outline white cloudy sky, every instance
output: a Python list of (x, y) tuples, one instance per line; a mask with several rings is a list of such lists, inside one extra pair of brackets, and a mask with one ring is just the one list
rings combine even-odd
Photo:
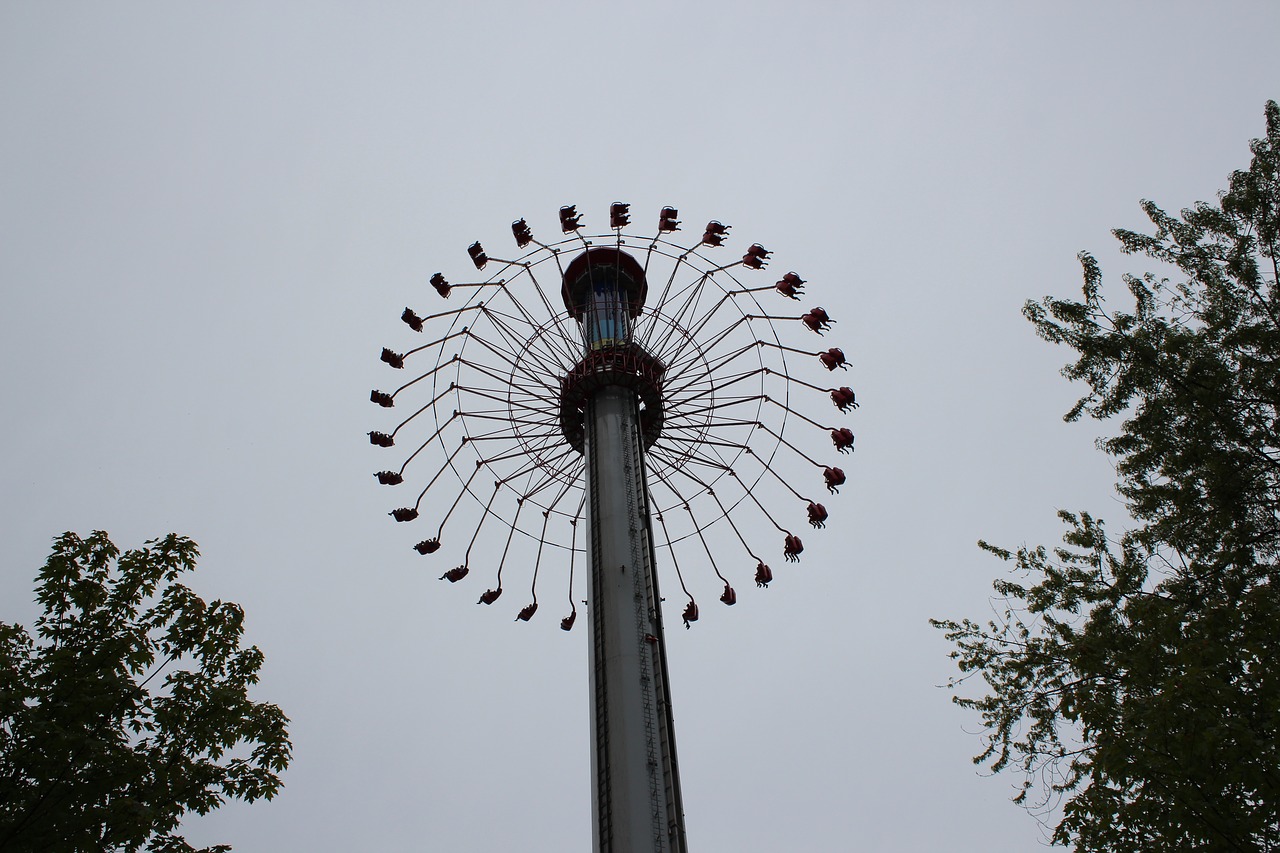
[(738, 608), (705, 605), (696, 631), (672, 630), (669, 648), (690, 847), (702, 850), (1024, 851), (1042, 842), (1042, 827), (1009, 801), (1016, 780), (978, 772), (976, 720), (948, 703), (946, 646), (926, 618), (986, 613), (990, 580), (1003, 569), (973, 546), (979, 537), (1010, 545), (1056, 538), (1055, 508), (1089, 508), (1120, 523), (1110, 464), (1091, 449), (1098, 425), (1061, 423), (1073, 392), (1056, 372), (1068, 355), (1038, 341), (1018, 311), (1027, 298), (1078, 291), (1077, 250), (1094, 249), (1111, 281), (1144, 265), (1113, 251), (1110, 227), (1142, 227), (1141, 197), (1174, 209), (1215, 194), (1261, 132), (1263, 101), (1280, 95), (1274, 52), (1280, 9), (1275, 3), (652, 3), (0, 3), (0, 347), (7, 404), (0, 412), (4, 532), (0, 619), (30, 621), (30, 581), (57, 532), (105, 528), (124, 546), (174, 530), (197, 539), (205, 553), (195, 587), (246, 606), (250, 636), (269, 657), (259, 694), (290, 714), (297, 758), (276, 803), (229, 807), (189, 826), (193, 842), (230, 841), (238, 851), (589, 849), (586, 631), (560, 632), (551, 613), (524, 624), (436, 581), (370, 475), (386, 463), (364, 436), (387, 421), (366, 395), (387, 382), (377, 349), (406, 338), (397, 316), (406, 304), (432, 309), (429, 273), (465, 274), (470, 241), (506, 246), (515, 217), (549, 234), (559, 205), (573, 202), (598, 223), (613, 199), (629, 200), (642, 223), (672, 203), (691, 224), (719, 217), (810, 279), (809, 293), (835, 317), (862, 408), (850, 421), (859, 441), (827, 532), (806, 536), (805, 561), (765, 594), (741, 578)]

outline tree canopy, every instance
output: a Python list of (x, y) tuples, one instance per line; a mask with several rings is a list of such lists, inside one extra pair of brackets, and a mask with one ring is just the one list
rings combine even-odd
[(1002, 604), (994, 621), (940, 620), (962, 674), (950, 687), (981, 674), (986, 692), (953, 700), (981, 714), (986, 746), (974, 762), (1023, 774), (1020, 803), (1062, 806), (1051, 840), (1082, 851), (1280, 850), (1280, 406), (1280, 107), (1266, 103), (1266, 137), (1251, 142), (1251, 167), (1234, 173), (1215, 203), (1199, 203), (1175, 216), (1145, 200), (1153, 233), (1114, 230), (1124, 252), (1145, 255), (1167, 272), (1125, 277), (1133, 308), (1115, 311), (1106, 304), (1101, 270), (1092, 255), (1082, 253), (1083, 297), (1029, 302), (1023, 311), (1041, 337), (1076, 351), (1063, 375), (1088, 387), (1065, 419), (1121, 417), (1119, 433), (1098, 443), (1113, 458), (1132, 527), (1117, 538), (1089, 513), (1059, 513), (1067, 528), (1061, 547), (1008, 550), (981, 542), (980, 547), (1015, 566), (1014, 575), (994, 582)]
[[(230, 797), (251, 801), (276, 795), (291, 755), (285, 716), (277, 706), (250, 700), (247, 690), (256, 682), (264, 658), (258, 648), (241, 646), (244, 612), (232, 602), (205, 602), (176, 579), (194, 568), (199, 549), (192, 540), (172, 534), (123, 553), (100, 530), (84, 539), (72, 533), (61, 534), (37, 579), (36, 599), (43, 608), (33, 635), (20, 625), (0, 623), (0, 851), (194, 851), (176, 831), (185, 812), (208, 813)], [(231, 849), (222, 844), (205, 852)]]

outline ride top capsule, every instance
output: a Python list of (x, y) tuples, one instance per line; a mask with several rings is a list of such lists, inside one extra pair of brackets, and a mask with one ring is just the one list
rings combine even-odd
[(581, 325), (584, 342), (592, 349), (622, 344), (630, 339), (632, 321), (641, 314), (647, 295), (647, 282), (643, 268), (630, 254), (614, 248), (600, 247), (581, 252), (567, 267), (563, 276), (562, 295), (566, 309)]
[(566, 309), (578, 322), (584, 350), (583, 358), (561, 378), (559, 409), (561, 430), (570, 445), (582, 453), (588, 403), (593, 394), (601, 388), (616, 386), (634, 391), (639, 401), (639, 422), (646, 450), (658, 439), (664, 423), (663, 391), (667, 366), (633, 339), (633, 322), (642, 312), (647, 294), (647, 283), (643, 268), (631, 255), (613, 247), (591, 248), (580, 254), (568, 265), (563, 276), (562, 295)]

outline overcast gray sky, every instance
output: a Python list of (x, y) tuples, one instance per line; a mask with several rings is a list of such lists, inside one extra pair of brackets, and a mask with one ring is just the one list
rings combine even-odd
[(925, 619), (988, 613), (989, 582), (1004, 569), (973, 546), (978, 537), (1006, 545), (1057, 541), (1056, 508), (1089, 509), (1122, 525), (1109, 462), (1091, 449), (1099, 425), (1061, 423), (1074, 391), (1056, 373), (1069, 355), (1037, 340), (1018, 312), (1026, 298), (1079, 292), (1078, 250), (1095, 250), (1119, 304), (1119, 275), (1147, 267), (1114, 251), (1110, 227), (1143, 227), (1139, 198), (1174, 209), (1214, 195), (1263, 129), (1263, 101), (1277, 97), (1277, 3), (662, 3), (621, 5), (552, 3), (0, 3), (0, 283), (0, 355), (8, 404), (0, 412), (4, 531), (0, 620), (31, 621), (31, 580), (57, 532), (104, 528), (124, 547), (175, 530), (201, 543), (198, 591), (245, 605), (250, 637), (268, 656), (259, 694), (290, 714), (297, 758), (275, 803), (228, 807), (189, 826), (193, 843), (231, 842), (237, 851), (589, 850), (586, 631), (561, 632), (552, 613), (526, 624), (436, 580), (441, 569), (408, 549), (416, 537), (388, 519), (389, 499), (369, 475), (386, 464), (364, 435), (388, 421), (366, 396), (389, 382), (378, 348), (406, 340), (400, 310), (437, 306), (427, 275), (466, 276), (469, 242), (507, 247), (513, 218), (552, 234), (558, 206), (573, 202), (596, 224), (619, 198), (646, 224), (668, 203), (692, 226), (718, 217), (809, 279), (809, 295), (831, 313), (863, 408), (848, 420), (859, 438), (828, 531), (806, 535), (805, 561), (765, 593), (740, 577), (737, 608), (708, 604), (695, 631), (670, 630), (672, 686), (691, 850), (1027, 851), (1042, 842), (1042, 827), (1009, 801), (1017, 781), (974, 769), (976, 719), (948, 703), (946, 645)]

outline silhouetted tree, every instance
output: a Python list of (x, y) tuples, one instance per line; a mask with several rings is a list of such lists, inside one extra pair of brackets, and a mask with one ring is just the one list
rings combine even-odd
[(1083, 299), (1030, 302), (1023, 311), (1042, 337), (1077, 352), (1063, 374), (1089, 387), (1065, 419), (1124, 417), (1119, 434), (1098, 443), (1115, 461), (1120, 491), (1135, 525), (1116, 540), (1089, 514), (1059, 513), (1067, 527), (1063, 547), (1007, 550), (980, 542), (982, 548), (1016, 565), (1016, 577), (993, 584), (1003, 601), (1002, 617), (987, 623), (940, 621), (962, 673), (982, 675), (990, 690), (980, 697), (954, 697), (959, 705), (979, 711), (986, 728), (986, 747), (974, 762), (1025, 773), (1019, 802), (1060, 797), (1063, 811), (1052, 841), (1084, 851), (1280, 850), (1280, 291), (1280, 109), (1271, 101), (1265, 108), (1266, 138), (1253, 141), (1251, 167), (1235, 173), (1216, 203), (1200, 203), (1175, 217), (1144, 201), (1154, 234), (1114, 231), (1125, 252), (1143, 254), (1178, 270), (1173, 280), (1153, 274), (1125, 278), (1135, 306), (1129, 311), (1111, 310), (1104, 304), (1101, 273), (1093, 257), (1083, 253)]
[(185, 812), (208, 813), (229, 797), (248, 801), (275, 796), (291, 754), (284, 714), (274, 705), (250, 701), (246, 690), (257, 681), (263, 657), (258, 648), (241, 646), (243, 610), (232, 602), (205, 603), (176, 578), (194, 568), (198, 550), (193, 541), (173, 534), (123, 553), (99, 530), (85, 539), (68, 532), (59, 537), (37, 580), (36, 597), (44, 612), (36, 621), (34, 637), (22, 626), (0, 623), (0, 851), (193, 851), (176, 831)]

